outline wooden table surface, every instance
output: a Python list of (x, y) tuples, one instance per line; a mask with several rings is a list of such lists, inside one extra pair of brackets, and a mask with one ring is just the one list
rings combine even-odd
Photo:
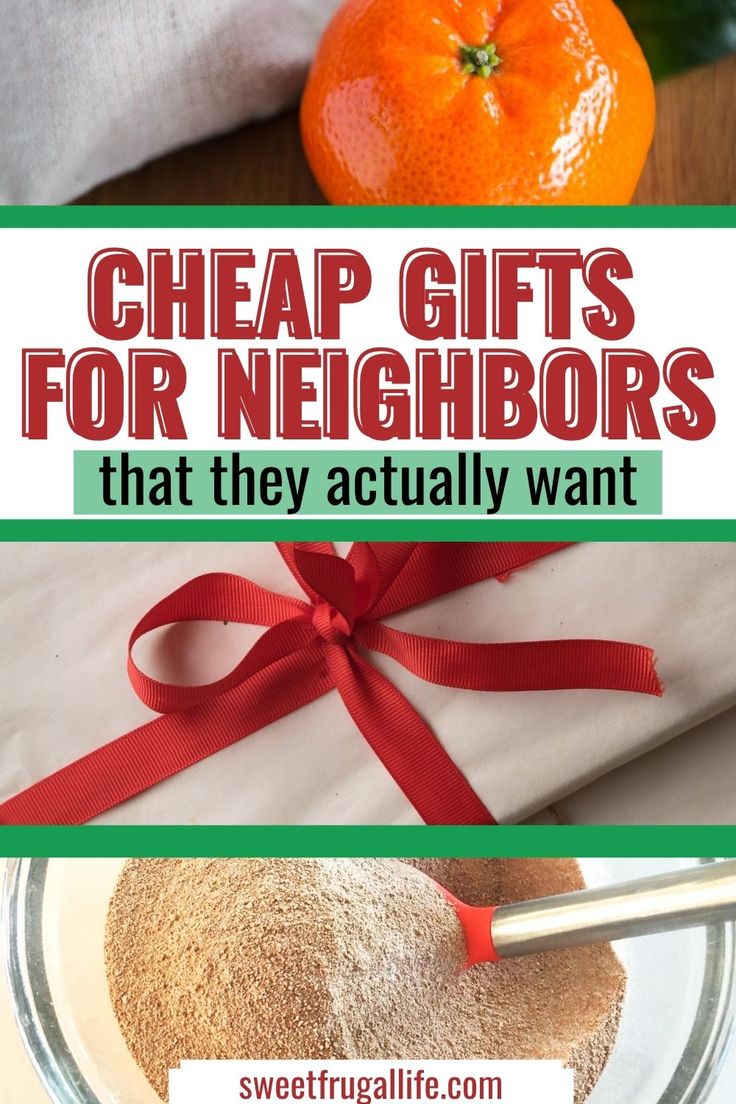
[[(233, 204), (303, 204), (323, 202), (301, 151), (295, 110), (263, 123), (245, 126), (232, 133), (171, 153), (133, 172), (98, 187), (80, 201), (95, 204)], [(634, 202), (662, 204), (736, 204), (736, 55), (717, 64), (662, 82), (658, 87), (658, 120), (654, 146)]]

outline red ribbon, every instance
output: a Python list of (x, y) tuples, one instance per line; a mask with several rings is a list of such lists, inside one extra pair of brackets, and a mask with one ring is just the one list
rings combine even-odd
[[(501, 579), (521, 566), (566, 546), (547, 543), (355, 543), (345, 560), (327, 543), (279, 544), (281, 554), (308, 598), (307, 602), (271, 592), (236, 574), (208, 573), (189, 581), (153, 607), (136, 626), (129, 640), (128, 673), (137, 696), (161, 716), (108, 743), (0, 804), (0, 824), (81, 824), (336, 688), (358, 729), (424, 820), (432, 824), (494, 824), (494, 818), (419, 714), (390, 681), (365, 659), (360, 650), (373, 650), (391, 657), (424, 681), (467, 690), (528, 691), (587, 688), (662, 694), (649, 647), (611, 641), (579, 640), (475, 644), (420, 636), (392, 629), (380, 620), (398, 611), (484, 579)], [(162, 683), (141, 672), (132, 657), (133, 646), (145, 634), (170, 624), (195, 620), (234, 621), (267, 627), (266, 631), (229, 675), (209, 684), (186, 686)]]

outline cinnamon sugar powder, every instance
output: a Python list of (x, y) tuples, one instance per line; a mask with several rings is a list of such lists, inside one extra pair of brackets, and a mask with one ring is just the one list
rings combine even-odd
[(609, 945), (582, 947), (458, 971), (464, 956), (463, 936), (452, 909), (424, 872), (471, 904), (498, 904), (583, 888), (582, 875), (574, 859), (444, 859), (432, 860), (348, 859), (143, 859), (126, 862), (111, 903), (106, 928), (106, 966), (113, 1007), (129, 1049), (162, 1099), (166, 1100), (168, 1071), (184, 1059), (371, 1058), (404, 1060), (437, 1058), (558, 1058), (576, 1070), (576, 1103), (585, 1100), (600, 1074), (615, 1040), (625, 987), (625, 972)]

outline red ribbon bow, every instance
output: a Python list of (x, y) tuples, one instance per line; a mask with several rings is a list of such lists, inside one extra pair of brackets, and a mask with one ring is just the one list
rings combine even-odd
[[(308, 602), (277, 594), (234, 574), (210, 573), (191, 580), (153, 607), (136, 626), (129, 641), (128, 672), (140, 700), (162, 715), (63, 768), (0, 805), (0, 824), (80, 824), (336, 688), (358, 729), (424, 820), (432, 824), (493, 824), (495, 820), (420, 715), (394, 685), (363, 657), (360, 648), (388, 655), (424, 681), (467, 690), (514, 691), (589, 688), (662, 694), (649, 647), (612, 641), (578, 640), (476, 644), (414, 635), (386, 626), (381, 619), (398, 611), (484, 579), (501, 579), (517, 568), (566, 546), (547, 543), (355, 543), (344, 560), (329, 543), (279, 544), (282, 556), (307, 596)], [(210, 684), (185, 686), (162, 683), (141, 672), (131, 655), (138, 638), (163, 626), (190, 620), (238, 621), (268, 628), (230, 674)]]

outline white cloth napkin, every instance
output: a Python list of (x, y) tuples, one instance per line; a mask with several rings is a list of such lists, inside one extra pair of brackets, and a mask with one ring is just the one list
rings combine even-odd
[[(513, 574), (505, 584), (489, 580), (405, 611), (390, 622), (407, 631), (479, 641), (595, 636), (647, 644), (655, 649), (665, 697), (581, 690), (496, 694), (455, 690), (422, 682), (391, 660), (371, 653), (370, 657), (419, 710), (498, 819), (517, 822), (605, 773), (736, 705), (736, 677), (733, 660), (736, 631), (736, 543), (590, 543), (559, 551)], [(254, 543), (0, 544), (0, 800), (152, 717), (130, 689), (125, 670), (126, 638), (139, 617), (170, 590), (206, 570), (235, 571), (279, 592), (302, 594), (273, 545)], [(416, 813), (357, 731), (336, 693), (331, 693), (103, 815), (101, 823), (417, 823)], [(232, 667), (260, 631), (237, 625), (188, 623), (141, 640), (135, 656), (144, 670), (174, 682), (205, 682)]]
[(103, 180), (126, 171), (170, 149), (282, 110), (296, 101), (319, 36), (339, 0), (31, 0), (2, 0), (0, 40), (0, 202), (26, 204), (66, 202)]

